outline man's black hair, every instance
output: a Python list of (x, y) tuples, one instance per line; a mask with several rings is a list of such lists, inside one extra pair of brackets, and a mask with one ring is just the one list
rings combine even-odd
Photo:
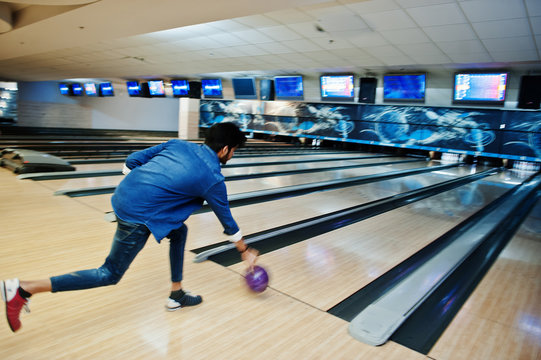
[(213, 150), (218, 153), (223, 147), (228, 146), (230, 149), (234, 147), (242, 147), (246, 141), (246, 137), (234, 123), (228, 122), (223, 123), (218, 123), (209, 128), (206, 135), (205, 144), (209, 146)]

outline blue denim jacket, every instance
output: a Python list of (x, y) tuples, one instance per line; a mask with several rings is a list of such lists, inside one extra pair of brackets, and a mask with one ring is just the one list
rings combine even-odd
[(205, 199), (224, 227), (224, 233), (230, 235), (237, 233), (239, 229), (231, 214), (227, 197), (227, 192), (218, 157), (214, 151), (206, 145), (191, 143), (177, 139), (173, 139), (166, 142), (131, 154), (126, 161), (126, 166), (131, 170), (117, 187), (112, 197), (112, 206), (117, 216), (124, 221), (146, 225), (159, 243), (172, 230), (178, 229), (191, 214), (202, 206)]

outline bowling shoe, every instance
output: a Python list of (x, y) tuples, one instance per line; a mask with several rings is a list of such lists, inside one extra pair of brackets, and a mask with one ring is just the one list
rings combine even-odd
[(181, 307), (194, 306), (199, 304), (202, 302), (202, 298), (200, 295), (194, 296), (189, 293), (190, 292), (185, 292), (183, 295), (177, 298), (174, 298), (171, 296), (167, 299), (166, 310), (170, 311), (174, 311), (180, 309)]
[(8, 323), (12, 331), (15, 332), (21, 328), (20, 313), (24, 306), (26, 312), (30, 312), (28, 305), (29, 300), (21, 296), (18, 291), (19, 287), (19, 279), (13, 279), (11, 280), (7, 280), (0, 282), (0, 290), (2, 298), (6, 305), (6, 315)]

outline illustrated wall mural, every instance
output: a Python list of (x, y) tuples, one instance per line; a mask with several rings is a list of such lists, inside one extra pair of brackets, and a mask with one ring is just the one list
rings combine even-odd
[(384, 143), (399, 144), (408, 147), (433, 149), (442, 148), (466, 151), (470, 153), (481, 152), (498, 153), (499, 143), (496, 135), (501, 123), (501, 111), (487, 109), (478, 110), (454, 108), (443, 108), (412, 106), (375, 106), (369, 105), (363, 107), (362, 118), (363, 128), (360, 132), (360, 139), (368, 140), (364, 138), (368, 136), (376, 137), (378, 141)]
[(502, 138), (502, 153), (520, 156), (526, 156), (530, 157), (541, 158), (541, 112), (506, 112), (504, 118), (505, 131)]
[(209, 128), (212, 124), (224, 121), (235, 122), (242, 130), (270, 134), (323, 139), (448, 152), (455, 152), (480, 156), (504, 157), (514, 159), (541, 161), (541, 112), (519, 111), (479, 108), (432, 107), (420, 106), (318, 103), (283, 101), (231, 100), (202, 100), (200, 108), (200, 126)]

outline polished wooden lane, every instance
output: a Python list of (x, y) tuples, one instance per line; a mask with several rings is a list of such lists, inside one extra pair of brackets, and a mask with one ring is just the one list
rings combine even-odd
[[(438, 360), (467, 359), (489, 359), (493, 360), (526, 359), (537, 360), (541, 359), (541, 282), (541, 216), (530, 219), (533, 230), (527, 231), (527, 221), (504, 249), (496, 261), (435, 345), (429, 353), (430, 357)], [(541, 214), (541, 204), (537, 205), (537, 214)]]
[(123, 162), (119, 162), (118, 163), (114, 163), (92, 164), (80, 164), (72, 165), (77, 169), (74, 171), (97, 171), (112, 170), (116, 170), (121, 171), (123, 167)]
[[(117, 286), (77, 292), (35, 295), (31, 301), (32, 314), (23, 315), (23, 328), (16, 334), (11, 333), (7, 324), (0, 326), (0, 358), (5, 359), (150, 359), (175, 358), (206, 359), (322, 359), (335, 358), (360, 359), (426, 359), (422, 355), (393, 343), (377, 348), (360, 343), (346, 335), (344, 321), (271, 289), (258, 296), (248, 293), (237, 273), (211, 262), (196, 264), (191, 262), (192, 253), (187, 252), (184, 287), (204, 294), (205, 301), (201, 306), (168, 313), (163, 307), (168, 291), (168, 248), (165, 244), (159, 245), (151, 240)], [(106, 256), (115, 227), (95, 215), (97, 211), (69, 197), (53, 197), (47, 189), (34, 182), (17, 181), (8, 171), (0, 171), (0, 188), (2, 199), (1, 273), (4, 278), (19, 277), (25, 279), (38, 278), (83, 268), (99, 266)]]
[[(340, 189), (312, 193), (301, 196), (281, 199), (252, 205), (232, 208), (232, 213), (245, 234), (250, 234), (326, 214), (346, 208), (370, 202), (411, 190), (417, 189), (444, 181), (444, 177), (432, 174), (420, 174), (402, 178), (383, 181)], [(193, 249), (209, 245), (218, 241), (215, 234), (220, 233), (223, 229), (212, 212), (191, 215), (187, 222), (191, 234), (198, 234), (189, 237), (188, 248)], [(457, 168), (449, 171), (455, 176), (467, 170)]]
[[(273, 284), (274, 288), (325, 311), (360, 289), (439, 237), (470, 215), (500, 195), (505, 189), (498, 186), (482, 185), (482, 199), (461, 206), (461, 194), (466, 188), (455, 189), (336, 230), (261, 256), (260, 261), (271, 269), (274, 277)], [(465, 187), (472, 191), (481, 191), (478, 185), (472, 184)], [(243, 265), (238, 264), (230, 267), (240, 272)]]

